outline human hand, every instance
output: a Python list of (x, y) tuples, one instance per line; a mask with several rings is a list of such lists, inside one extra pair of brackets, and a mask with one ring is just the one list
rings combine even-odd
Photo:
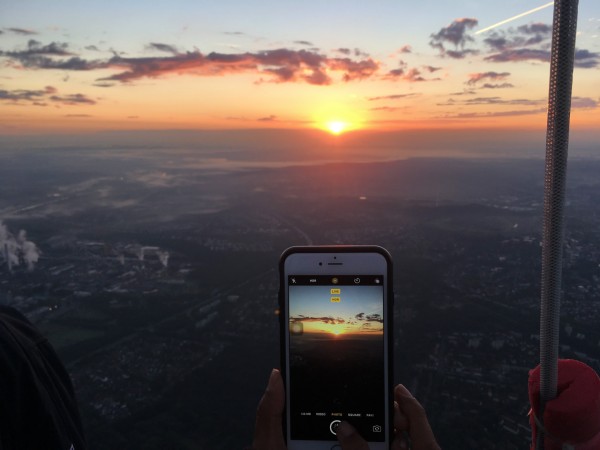
[[(427, 419), (425, 411), (420, 404), (403, 385), (396, 385), (394, 392), (394, 421), (395, 435), (392, 445), (392, 450), (402, 450), (406, 449), (419, 450), (440, 450)], [(286, 450), (285, 442), (283, 434), (282, 421), (285, 399), (284, 387), (280, 372), (274, 368), (270, 376), (267, 388), (258, 406), (253, 444), (252, 450)], [(368, 444), (349, 423), (342, 421), (335, 432), (343, 450), (369, 450)]]
[[(406, 449), (419, 450), (440, 450), (430, 426), (424, 409), (421, 405), (404, 386), (400, 384), (395, 387), (394, 392), (394, 425), (395, 433), (391, 448), (393, 450), (402, 450)], [(368, 444), (348, 422), (341, 422), (336, 431), (336, 435), (341, 445), (343, 450), (369, 450)]]
[(273, 369), (269, 378), (268, 384), (264, 394), (259, 403), (257, 410), (253, 443), (252, 450), (286, 450), (285, 440), (283, 434), (282, 419), (285, 401), (285, 393), (281, 374), (278, 369)]

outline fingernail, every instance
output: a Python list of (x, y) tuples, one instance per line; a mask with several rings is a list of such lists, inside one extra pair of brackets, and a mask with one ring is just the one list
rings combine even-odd
[(348, 423), (344, 421), (342, 421), (338, 426), (336, 430), (336, 435), (340, 438), (344, 439), (349, 437), (350, 436), (355, 432), (354, 428)]
[(278, 376), (279, 376), (279, 372), (277, 369), (273, 368), (269, 377), (268, 386), (269, 387), (273, 386), (276, 381)]

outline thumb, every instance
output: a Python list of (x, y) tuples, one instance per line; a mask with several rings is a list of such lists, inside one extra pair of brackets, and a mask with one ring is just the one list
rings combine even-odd
[(336, 436), (341, 445), (342, 450), (369, 450), (368, 444), (348, 422), (342, 421), (339, 425), (336, 430)]
[(422, 406), (402, 384), (396, 386), (394, 392), (394, 396), (400, 410), (408, 418), (408, 433), (414, 450), (434, 450), (440, 448), (437, 443), (427, 418), (425, 410)]
[(277, 369), (273, 369), (270, 376), (266, 390), (258, 405), (256, 420), (253, 448), (257, 450), (283, 450), (285, 447), (283, 436), (282, 419), (285, 395), (282, 378), (280, 373)]

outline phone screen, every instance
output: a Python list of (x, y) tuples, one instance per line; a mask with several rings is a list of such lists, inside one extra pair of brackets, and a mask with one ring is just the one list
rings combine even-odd
[(290, 436), (292, 440), (336, 441), (335, 430), (338, 423), (344, 419), (352, 424), (368, 442), (384, 442), (386, 434), (385, 425), (385, 401), (386, 395), (384, 329), (385, 318), (384, 295), (385, 278), (383, 274), (358, 275), (288, 275), (289, 347), (289, 380)]

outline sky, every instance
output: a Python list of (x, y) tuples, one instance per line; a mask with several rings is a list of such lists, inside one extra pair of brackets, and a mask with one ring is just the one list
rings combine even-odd
[[(423, 0), (418, 2), (381, 0), (372, 2), (342, 0), (292, 2), (288, 1), (121, 1), (24, 0), (0, 3), (0, 135), (15, 140), (34, 136), (61, 135), (93, 136), (99, 132), (182, 130), (326, 130), (333, 134), (349, 132), (380, 132), (448, 130), (474, 132), (484, 130), (543, 130), (546, 122), (552, 6), (539, 0), (472, 1)], [(572, 109), (572, 129), (586, 133), (590, 142), (598, 142), (600, 118), (600, 1), (580, 1)], [(478, 34), (483, 29), (536, 8), (546, 7)]]
[[(290, 328), (293, 335), (295, 330), (294, 323), (302, 323), (302, 334), (317, 333), (325, 333), (338, 336), (346, 335), (379, 334), (383, 333), (383, 315), (382, 286), (343, 286), (290, 286), (289, 304), (290, 314)], [(331, 293), (332, 288), (336, 289), (335, 293)]]

